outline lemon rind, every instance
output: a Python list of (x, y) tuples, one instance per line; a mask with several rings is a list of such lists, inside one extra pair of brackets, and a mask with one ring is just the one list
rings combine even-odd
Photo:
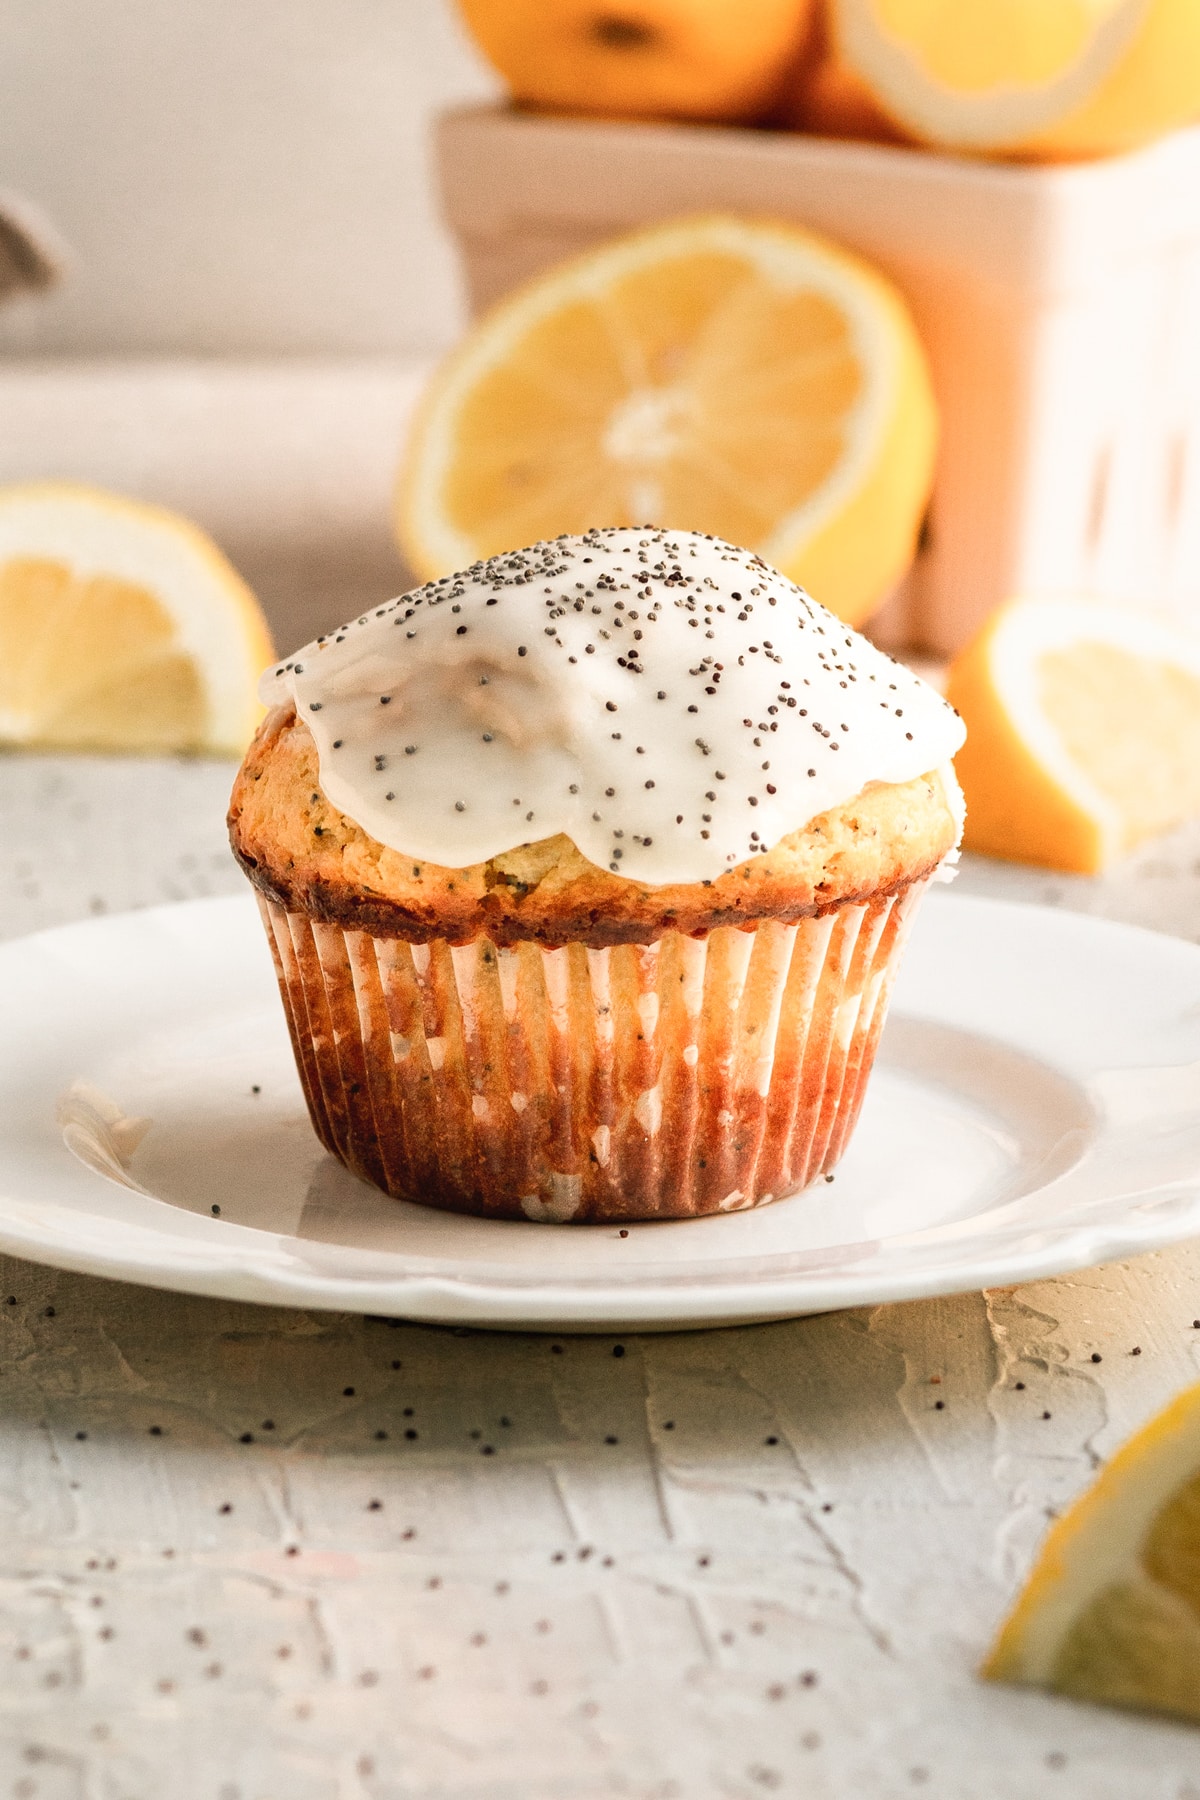
[(589, 252), (522, 286), (499, 303), (437, 373), (418, 411), (400, 484), (399, 515), (404, 546), (418, 573), (428, 580), (469, 564), (479, 555), (478, 546), (446, 520), (441, 500), (453, 462), (455, 424), (463, 401), (483, 374), (500, 363), (534, 325), (555, 312), (568, 297), (601, 297), (615, 279), (675, 255), (713, 248), (742, 256), (765, 275), (786, 287), (810, 286), (835, 303), (847, 319), (864, 380), (861, 392), (844, 417), (844, 451), (830, 477), (797, 509), (778, 522), (758, 551), (781, 566), (793, 566), (806, 544), (814, 539), (849, 505), (871, 475), (895, 405), (903, 370), (902, 332), (913, 330), (881, 276), (848, 252), (796, 226), (704, 214), (639, 231), (597, 251)]
[(207, 720), (203, 749), (240, 754), (262, 714), (255, 693), (258, 673), (273, 655), (270, 636), (254, 594), (205, 531), (169, 510), (82, 484), (46, 481), (21, 484), (0, 489), (0, 564), (19, 557), (47, 557), (65, 563), (81, 578), (104, 575), (145, 586), (161, 604), (176, 627), (176, 648), (191, 657), (204, 682)]
[(1090, 1601), (1116, 1582), (1147, 1579), (1140, 1560), (1142, 1548), (1161, 1509), (1183, 1483), (1200, 1469), (1200, 1387), (1199, 1383), (1180, 1396), (1121, 1447), (1096, 1481), (1053, 1526), (1018, 1599), (1005, 1621), (980, 1672), (986, 1679), (1051, 1686), (1056, 1662), (1071, 1627)]

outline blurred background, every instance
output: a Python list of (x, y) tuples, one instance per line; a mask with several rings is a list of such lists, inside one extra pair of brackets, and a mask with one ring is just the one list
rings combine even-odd
[[(102, 499), (113, 554), (89, 561), (80, 496), (13, 497), (12, 483), (79, 482), (172, 510), (207, 530), (254, 592), (278, 647), (292, 647), (410, 585), (520, 543), (598, 524), (655, 523), (714, 532), (760, 551), (844, 619), (936, 675), (967, 720), (968, 847), (1087, 872), (1200, 808), (1200, 0), (610, 0), (114, 0), (0, 1), (0, 649), (40, 631), (45, 653), (0, 659), (0, 742), (28, 747), (235, 752), (245, 737), (215, 728), (213, 694), (240, 683), (247, 722), (267, 637), (252, 599), (234, 652), (213, 624), (239, 583), (229, 570), (206, 631), (188, 637), (184, 588), (156, 585), (155, 520)], [(107, 645), (120, 642), (112, 578), (157, 618), (139, 668), (69, 670), (82, 605)], [(532, 278), (547, 329), (497, 325), (488, 308)], [(1008, 685), (997, 633), (1011, 638), (1029, 680)], [(103, 717), (79, 710), (85, 674)]]
[(457, 261), (437, 210), (430, 164), (430, 120), (443, 106), (500, 92), (448, 0), (178, 0), (117, 0), (100, 8), (85, 0), (0, 0), (0, 184), (42, 207), (72, 252), (67, 279), (54, 291), (17, 299), (0, 311), (0, 484), (42, 475), (85, 479), (180, 508), (211, 530), (257, 590), (279, 638), (298, 640), (405, 579), (389, 523), (398, 446), (416, 388), (430, 358), (453, 341), (465, 318)]
[(499, 91), (447, 0), (173, 0), (121, 0), (99, 7), (84, 0), (6, 0), (1, 9), (5, 101), (0, 111), (0, 185), (23, 191), (46, 207), (77, 254), (71, 281), (44, 303), (0, 316), (0, 347), (19, 354), (385, 355), (442, 348), (462, 318), (456, 262), (436, 212), (429, 166), (429, 120), (443, 105)]

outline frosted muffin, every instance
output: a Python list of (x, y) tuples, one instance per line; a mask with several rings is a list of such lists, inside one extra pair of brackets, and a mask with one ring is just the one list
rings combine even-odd
[(956, 850), (963, 814), (949, 760), (964, 739), (960, 720), (939, 696), (750, 553), (697, 534), (615, 529), (534, 545), (404, 595), (308, 646), (264, 676), (261, 696), (271, 709), (238, 774), (229, 818), (234, 851), (259, 893), (308, 1106), (321, 1141), (353, 1171), (403, 1199), (484, 1215), (580, 1222), (682, 1217), (759, 1205), (803, 1187), (839, 1160), (859, 1111), (903, 937), (925, 885)]

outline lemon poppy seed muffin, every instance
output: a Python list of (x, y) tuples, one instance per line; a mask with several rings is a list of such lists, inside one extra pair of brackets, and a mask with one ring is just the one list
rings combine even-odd
[(407, 594), (307, 647), (263, 677), (269, 712), (239, 772), (229, 817), (234, 852), (259, 892), (306, 1098), (321, 1141), (357, 1173), (403, 1199), (489, 1215), (576, 1222), (679, 1217), (756, 1205), (799, 1189), (838, 1161), (858, 1113), (903, 935), (926, 883), (956, 851), (963, 813), (949, 760), (963, 739), (961, 723), (941, 698), (748, 552), (697, 534), (614, 529), (532, 546)]
[(467, 943), (484, 934), (497, 945), (582, 943), (592, 948), (653, 941), (672, 928), (692, 933), (772, 919), (791, 924), (850, 901), (894, 894), (932, 873), (955, 846), (959, 826), (945, 771), (933, 770), (901, 784), (875, 783), (783, 838), (768, 850), (713, 878), (654, 886), (596, 867), (564, 833), (523, 845), (466, 868), (442, 866), (383, 845), (328, 800), (321, 789), (317, 745), (292, 706), (268, 714), (240, 771), (231, 812), (236, 854), (262, 895), (313, 919), (417, 942)]

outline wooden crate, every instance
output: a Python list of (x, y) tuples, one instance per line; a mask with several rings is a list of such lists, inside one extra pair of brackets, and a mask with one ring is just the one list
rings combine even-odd
[(1040, 167), (978, 163), (919, 151), (764, 131), (599, 122), (523, 115), (500, 106), (449, 112), (438, 124), (437, 157), (445, 211), (461, 250), (472, 305), (477, 311), (529, 276), (576, 252), (647, 222), (712, 209), (793, 220), (824, 232), (881, 265), (906, 294), (930, 355), (944, 425), (936, 486), (918, 562), (886, 619), (886, 636), (952, 654), (996, 603), (1016, 592), (1085, 593), (1135, 599), (1200, 624), (1200, 128), (1180, 133), (1137, 155), (1088, 164)]

